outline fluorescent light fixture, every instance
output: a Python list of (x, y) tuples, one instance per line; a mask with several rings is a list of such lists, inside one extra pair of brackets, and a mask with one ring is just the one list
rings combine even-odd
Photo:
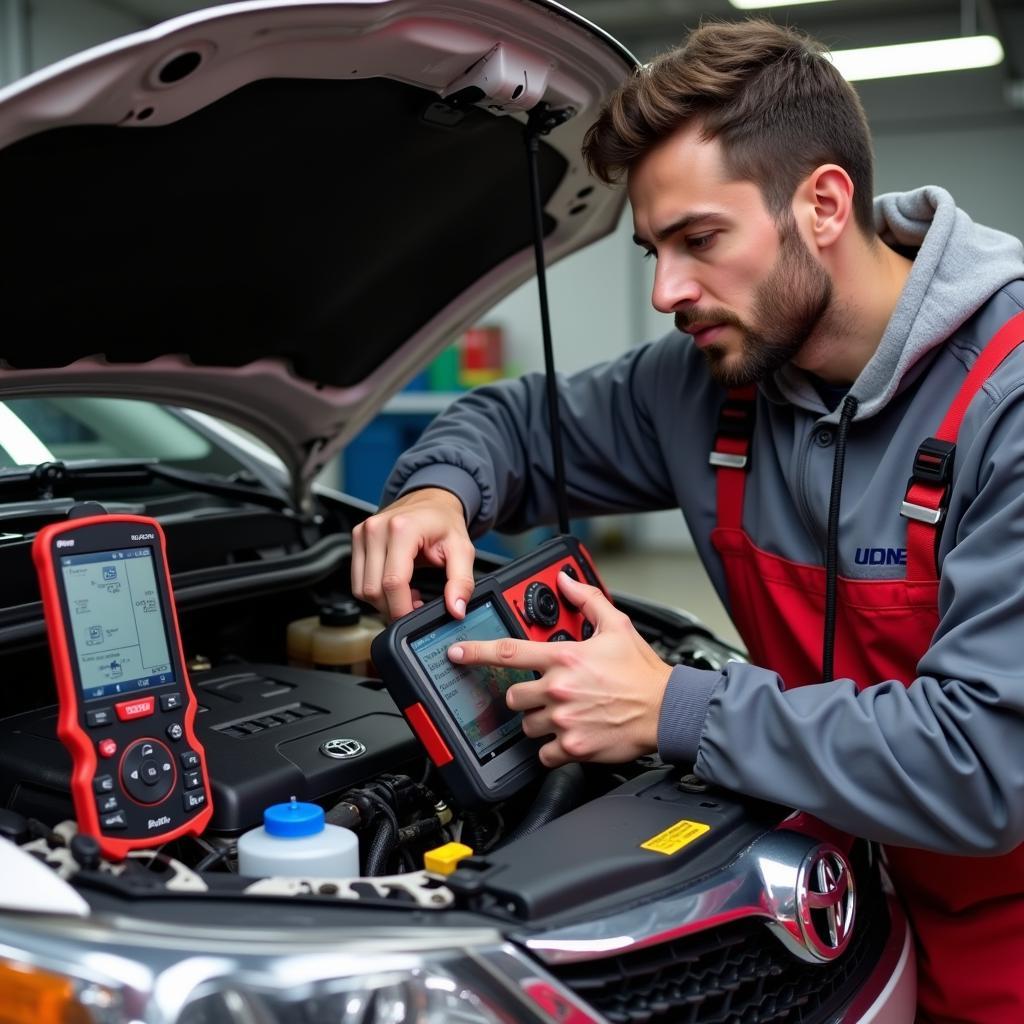
[(1004, 51), (998, 38), (990, 35), (978, 35), (936, 40), (834, 51), (829, 55), (836, 67), (848, 81), (854, 81), (953, 71), (994, 66), (1004, 59)]
[(801, 4), (829, 2), (831, 0), (729, 0), (733, 7), (742, 10), (751, 10), (775, 7), (793, 6)]

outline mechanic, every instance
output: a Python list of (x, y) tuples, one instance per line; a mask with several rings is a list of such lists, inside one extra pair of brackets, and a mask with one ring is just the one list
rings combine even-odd
[[(708, 671), (665, 664), (599, 591), (564, 576), (559, 585), (597, 627), (586, 643), (468, 642), (450, 649), (451, 660), (537, 669), (543, 675), (507, 691), (528, 735), (549, 737), (539, 756), (550, 767), (572, 760), (620, 762), (654, 751), (719, 786), (804, 810), (847, 832), (881, 842), (918, 940), (920, 1020), (1007, 1023), (1024, 1017), (1024, 648), (1024, 351), (1024, 252), (1019, 240), (976, 224), (937, 186), (872, 199), (872, 154), (868, 126), (858, 98), (814, 41), (764, 21), (705, 25), (621, 85), (587, 135), (583, 152), (593, 173), (608, 183), (625, 178), (639, 247), (657, 260), (652, 304), (674, 317), (677, 330), (605, 364), (559, 380), (571, 515), (681, 508), (707, 570), (754, 662)], [(444, 565), (446, 606), (460, 617), (473, 590), (471, 536), (556, 521), (543, 377), (532, 375), (479, 389), (458, 400), (399, 461), (385, 491), (386, 508), (353, 530), (353, 589), (394, 619), (420, 602), (410, 583), (414, 564)]]

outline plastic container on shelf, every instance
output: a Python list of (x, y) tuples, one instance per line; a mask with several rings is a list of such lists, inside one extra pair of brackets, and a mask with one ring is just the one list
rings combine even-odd
[(346, 878), (358, 877), (360, 872), (358, 838), (351, 830), (326, 823), (323, 809), (315, 804), (299, 802), (293, 798), (290, 802), (272, 805), (264, 810), (264, 824), (243, 834), (238, 841), (238, 874), (249, 877), (323, 877)]
[(312, 667), (357, 675), (374, 675), (370, 654), (372, 640), (384, 627), (383, 621), (373, 616), (363, 615), (355, 602), (349, 601), (324, 607), (319, 614), (292, 621), (287, 628), (286, 642), (289, 664), (300, 667)]
[(463, 386), (471, 388), (501, 379), (504, 375), (504, 333), (502, 327), (495, 325), (478, 325), (467, 330), (461, 340), (459, 380)]
[(455, 391), (461, 388), (459, 377), (461, 354), (458, 344), (454, 344), (449, 346), (437, 355), (429, 365), (427, 371), (430, 390), (437, 392), (448, 392)]

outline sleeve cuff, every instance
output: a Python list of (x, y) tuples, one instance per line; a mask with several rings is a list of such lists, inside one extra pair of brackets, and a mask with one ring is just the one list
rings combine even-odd
[(471, 524), (478, 514), (481, 506), (481, 497), (479, 487), (472, 475), (458, 467), (446, 464), (438, 463), (420, 468), (411, 474), (402, 485), (396, 497), (400, 497), (412, 491), (429, 487), (436, 487), (447, 490), (458, 497), (463, 506), (467, 524)]
[(661, 758), (669, 764), (691, 764), (695, 761), (706, 715), (713, 691), (724, 678), (723, 673), (677, 665), (671, 672), (660, 712), (658, 727), (658, 747)]

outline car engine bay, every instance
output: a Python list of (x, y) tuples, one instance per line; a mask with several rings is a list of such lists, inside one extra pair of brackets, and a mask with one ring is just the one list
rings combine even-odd
[[(482, 812), (464, 812), (441, 790), (431, 789), (429, 761), (378, 677), (293, 664), (286, 647), (287, 622), (326, 608), (353, 605), (345, 589), (347, 543), (321, 525), (319, 540), (310, 545), (292, 518), (262, 511), (227, 517), (224, 525), (214, 515), (200, 518), (207, 544), (229, 520), (234, 543), (221, 551), (224, 567), (196, 566), (195, 518), (185, 513), (164, 517), (191, 681), (200, 705), (195, 727), (209, 758), (214, 812), (204, 844), (190, 853), (191, 867), (209, 860), (222, 872), (232, 866), (231, 845), (240, 834), (260, 824), (264, 807), (294, 798), (324, 804), (330, 820), (356, 829), (364, 841), (362, 867), (366, 875), (393, 874), (421, 859), (423, 850), (454, 837), (479, 851), (530, 830), (653, 765), (584, 772), (578, 765), (549, 781), (544, 795), (530, 794), (542, 807), (535, 822), (528, 800)], [(25, 707), (14, 712), (9, 704), (0, 725), (0, 785), (6, 810), (51, 827), (74, 816), (69, 793), (70, 759), (57, 738), (50, 665), (39, 625), (26, 614), (31, 602), (4, 609), (4, 633), (37, 638), (5, 645), (6, 676), (33, 680), (19, 691)], [(737, 655), (696, 622), (679, 615), (674, 634), (663, 610), (637, 608), (638, 622), (647, 613), (646, 635), (666, 660), (710, 667)], [(11, 578), (34, 590), (22, 543), (5, 545)], [(321, 578), (304, 586), (283, 588), (276, 578), (292, 560), (306, 563), (294, 572)], [(352, 738), (357, 754), (338, 758), (323, 753), (325, 743)], [(380, 630), (384, 625), (364, 607), (362, 621)], [(420, 581), (429, 594), (430, 579)], [(310, 557), (319, 547), (322, 559)]]
[[(756, 1019), (783, 1020), (795, 1004), (837, 1005), (870, 968), (887, 933), (888, 919), (872, 846), (856, 842), (847, 850), (861, 894), (856, 950), (826, 965), (809, 957), (791, 908), (766, 909), (760, 888), (749, 890), (765, 856), (797, 868), (822, 837), (791, 822), (788, 810), (717, 790), (686, 771), (646, 757), (630, 765), (565, 765), (503, 804), (466, 809), (453, 800), (381, 680), (371, 674), (289, 664), (286, 624), (326, 608), (352, 605), (347, 589), (348, 528), (360, 512), (331, 498), (309, 519), (265, 509), (179, 509), (163, 515), (190, 678), (199, 706), (194, 728), (207, 753), (213, 814), (205, 833), (130, 854), (120, 862), (100, 856), (95, 840), (77, 832), (70, 794), (70, 758), (57, 738), (52, 671), (29, 569), (26, 535), (61, 510), (9, 507), (8, 520), (25, 533), (0, 545), (0, 574), (23, 585), (0, 614), (3, 677), (10, 681), (0, 731), (0, 833), (72, 886), (95, 912), (140, 915), (152, 921), (221, 920), (227, 909), (238, 924), (285, 900), (290, 920), (323, 925), (343, 908), (348, 926), (395, 924), (454, 928), (487, 923), (535, 948), (562, 980), (613, 1020), (632, 1021), (664, 986), (662, 966), (619, 967), (598, 983), (589, 959), (558, 964), (563, 944), (588, 946), (596, 921), (612, 928), (639, 908), (660, 906), (692, 923), (645, 924), (654, 936), (679, 935), (677, 942), (708, 946), (701, 952), (672, 952), (701, 965), (713, 960), (718, 979), (667, 999), (707, 1001), (751, 985), (779, 1011)], [(328, 823), (354, 830), (359, 842), (359, 877), (245, 876), (238, 873), (238, 838), (259, 825), (265, 807), (293, 799), (320, 805)], [(708, 668), (741, 656), (685, 614), (625, 598), (619, 603), (663, 659)], [(454, 841), (473, 851), (450, 868), (426, 870), (424, 855)], [(678, 858), (650, 854), (678, 852), (693, 836), (677, 841), (679, 822), (699, 822), (708, 835)], [(422, 570), (416, 581), (424, 596), (439, 594), (444, 580), (436, 570)], [(623, 971), (642, 970), (640, 991), (623, 986)], [(708, 921), (726, 924), (705, 932)]]

